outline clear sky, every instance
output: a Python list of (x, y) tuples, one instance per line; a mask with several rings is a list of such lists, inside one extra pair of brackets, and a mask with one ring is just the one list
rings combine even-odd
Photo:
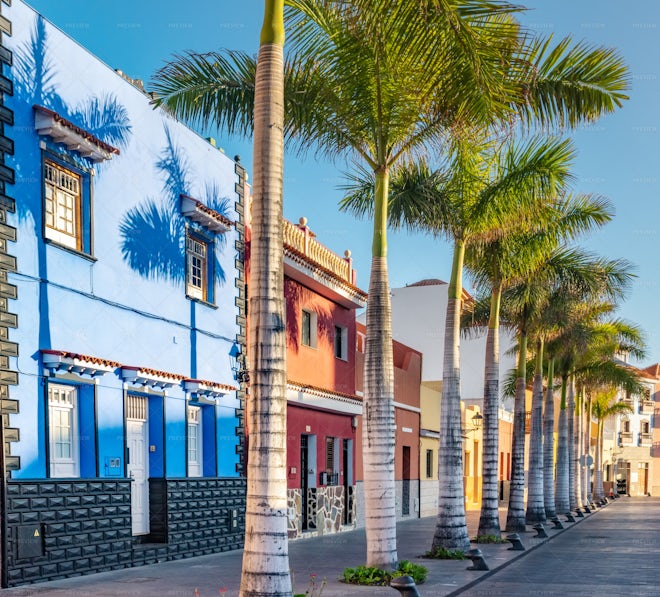
[[(660, 317), (657, 313), (660, 276), (658, 272), (660, 149), (659, 145), (660, 67), (660, 0), (522, 0), (529, 10), (522, 19), (529, 28), (620, 49), (632, 72), (630, 100), (613, 115), (571, 133), (580, 152), (575, 167), (576, 191), (601, 194), (610, 198), (617, 209), (614, 221), (584, 242), (590, 248), (610, 258), (624, 257), (636, 264), (637, 279), (619, 315), (644, 327), (649, 341), (649, 355), (644, 365), (660, 360)], [(175, 53), (187, 50), (205, 51), (227, 48), (257, 52), (262, 7), (262, 0), (186, 0), (28, 0), (29, 4), (109, 65), (147, 83), (157, 68)], [(350, 165), (317, 163), (312, 157), (302, 160), (287, 154), (285, 165), (285, 217), (293, 221), (304, 215), (320, 241), (339, 254), (350, 248), (358, 274), (358, 285), (367, 290), (370, 264), (371, 229), (368, 223), (355, 221), (350, 215), (338, 213), (339, 190)], [(391, 287), (403, 286), (425, 278), (449, 279), (451, 250), (445, 241), (399, 233), (390, 235), (389, 263)], [(239, 154), (250, 173), (252, 160), (250, 141), (232, 138), (215, 131), (199, 131), (206, 136), (214, 136), (230, 157)]]

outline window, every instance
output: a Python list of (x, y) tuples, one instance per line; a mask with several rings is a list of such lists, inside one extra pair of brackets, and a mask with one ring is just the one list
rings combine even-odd
[(630, 421), (626, 419), (622, 421), (622, 431), (625, 433), (630, 433)]
[(433, 450), (431, 449), (427, 449), (426, 452), (426, 478), (432, 478), (433, 476)]
[(301, 341), (303, 345), (315, 348), (317, 344), (317, 314), (307, 310), (303, 310), (301, 318)]
[(187, 427), (188, 433), (187, 448), (188, 476), (193, 477), (202, 477), (202, 436), (201, 413), (201, 407), (188, 406), (188, 422)]
[(335, 357), (340, 359), (347, 360), (348, 356), (347, 354), (348, 332), (347, 328), (341, 326), (335, 325), (334, 328), (335, 333), (334, 342), (334, 349)]
[(212, 293), (212, 285), (208, 281), (213, 279), (210, 273), (211, 262), (209, 258), (211, 243), (198, 236), (188, 233), (186, 237), (186, 293), (188, 297), (208, 302), (212, 302), (213, 298)]
[(641, 433), (644, 434), (649, 434), (650, 430), (650, 425), (649, 421), (641, 421)]
[(44, 155), (43, 165), (44, 195), (44, 238), (63, 247), (84, 253), (91, 254), (91, 228), (90, 177), (89, 173), (62, 160)]
[(78, 419), (77, 406), (78, 400), (76, 386), (50, 384), (48, 388), (49, 418), (50, 477), (78, 477), (80, 473)]
[(326, 437), (326, 463), (327, 485), (339, 485), (339, 459), (341, 452), (340, 438), (330, 437)]

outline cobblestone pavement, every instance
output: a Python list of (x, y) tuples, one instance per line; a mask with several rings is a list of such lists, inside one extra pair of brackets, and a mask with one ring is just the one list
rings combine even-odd
[[(532, 531), (520, 535), (528, 551), (518, 552), (509, 550), (507, 545), (480, 545), (491, 570), (487, 572), (469, 571), (467, 561), (425, 560), (419, 556), (430, 547), (435, 521), (434, 517), (404, 521), (398, 525), (398, 558), (424, 564), (429, 570), (427, 581), (418, 588), (422, 597), (435, 597), (458, 594), (483, 596), (510, 595), (660, 595), (660, 577), (656, 562), (660, 553), (660, 498), (621, 498), (576, 523), (565, 523), (565, 530), (548, 530), (549, 539), (535, 539)], [(242, 552), (238, 551), (169, 562), (0, 591), (2, 597), (54, 596), (79, 597), (141, 596), (180, 597), (238, 596)], [(343, 568), (365, 563), (365, 535), (363, 529), (339, 534), (298, 540), (290, 542), (290, 560), (297, 592), (304, 592), (312, 576), (317, 583), (326, 578), (322, 597), (388, 595), (397, 595), (393, 589), (382, 587), (361, 587), (342, 584), (337, 580)], [(468, 510), (468, 526), (472, 537), (476, 532), (479, 512)], [(502, 509), (501, 519), (504, 524), (505, 513)]]

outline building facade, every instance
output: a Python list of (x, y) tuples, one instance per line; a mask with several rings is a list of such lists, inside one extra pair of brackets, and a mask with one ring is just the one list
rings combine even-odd
[(13, 36), (3, 36), (4, 88), (4, 148), (9, 151), (0, 172), (6, 172), (1, 230), (3, 248), (11, 247), (12, 257), (3, 259), (1, 320), (11, 330), (3, 338), (3, 437), (6, 457), (3, 466), (3, 587), (238, 548), (243, 545), (245, 480), (242, 476), (242, 390), (234, 379), (229, 354), (234, 344), (244, 342), (243, 203), (245, 173), (241, 166), (160, 109), (155, 111), (140, 84), (109, 68), (19, 0), (2, 5), (3, 26), (10, 22)]
[(355, 381), (356, 359), (356, 310), (366, 305), (366, 294), (355, 285), (356, 277), (348, 250), (342, 258), (317, 241), (305, 218), (301, 218), (298, 224), (283, 220), (284, 262), (284, 288), (286, 308), (287, 382), (287, 433), (288, 529), (290, 538), (332, 533), (355, 528), (356, 520), (356, 470), (358, 421), (362, 411), (362, 401), (356, 393)]
[[(393, 339), (395, 430), (395, 455), (394, 459), (395, 477), (395, 506), (397, 519), (402, 519), (420, 516), (420, 436), (421, 408), (420, 403), (422, 356), (420, 352)], [(362, 395), (364, 389), (364, 357), (366, 342), (366, 326), (358, 321), (356, 364), (357, 392)], [(364, 473), (360, 457), (357, 468), (358, 490), (358, 526), (364, 526), (364, 494), (362, 487)], [(358, 431), (358, 445), (361, 454), (362, 436), (362, 419)]]

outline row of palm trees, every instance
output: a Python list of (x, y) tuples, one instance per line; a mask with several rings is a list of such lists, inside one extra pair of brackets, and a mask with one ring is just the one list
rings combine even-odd
[[(570, 142), (549, 136), (548, 131), (570, 128), (615, 110), (626, 98), (629, 75), (623, 60), (611, 49), (535, 35), (523, 29), (517, 18), (521, 8), (498, 0), (267, 0), (258, 59), (240, 52), (190, 53), (176, 57), (158, 72), (153, 86), (162, 104), (193, 125), (216, 125), (228, 132), (254, 136), (254, 160), (250, 297), (250, 362), (248, 485), (245, 547), (241, 595), (291, 595), (286, 538), (286, 430), (284, 308), (282, 290), (282, 159), (284, 142), (302, 154), (312, 151), (324, 159), (345, 158), (355, 165), (352, 187), (341, 206), (373, 220), (373, 235), (365, 362), (363, 455), (368, 565), (391, 568), (397, 560), (394, 500), (394, 422), (391, 320), (387, 262), (387, 230), (402, 225), (449, 240), (454, 246), (447, 310), (441, 411), (439, 512), (432, 546), (465, 549), (468, 545), (463, 496), (459, 356), (463, 269), (467, 266), (489, 297), (484, 409), (484, 473), (496, 466), (497, 408), (499, 398), (498, 335), (500, 317), (517, 330), (519, 360), (515, 414), (512, 496), (509, 507), (510, 525), (524, 520), (523, 498), (524, 404), (529, 339), (545, 349), (562, 382), (562, 395), (587, 396), (587, 383), (577, 376), (577, 359), (559, 349), (568, 318), (543, 327), (543, 316), (563, 300), (575, 296), (574, 308), (619, 295), (629, 278), (624, 263), (599, 260), (568, 244), (579, 234), (610, 219), (609, 207), (602, 199), (568, 194), (573, 149)], [(491, 475), (485, 483), (481, 531), (499, 529)], [(292, 39), (285, 61), (283, 52), (285, 24)], [(537, 349), (538, 375), (548, 359)], [(546, 386), (553, 392), (552, 375)]]

